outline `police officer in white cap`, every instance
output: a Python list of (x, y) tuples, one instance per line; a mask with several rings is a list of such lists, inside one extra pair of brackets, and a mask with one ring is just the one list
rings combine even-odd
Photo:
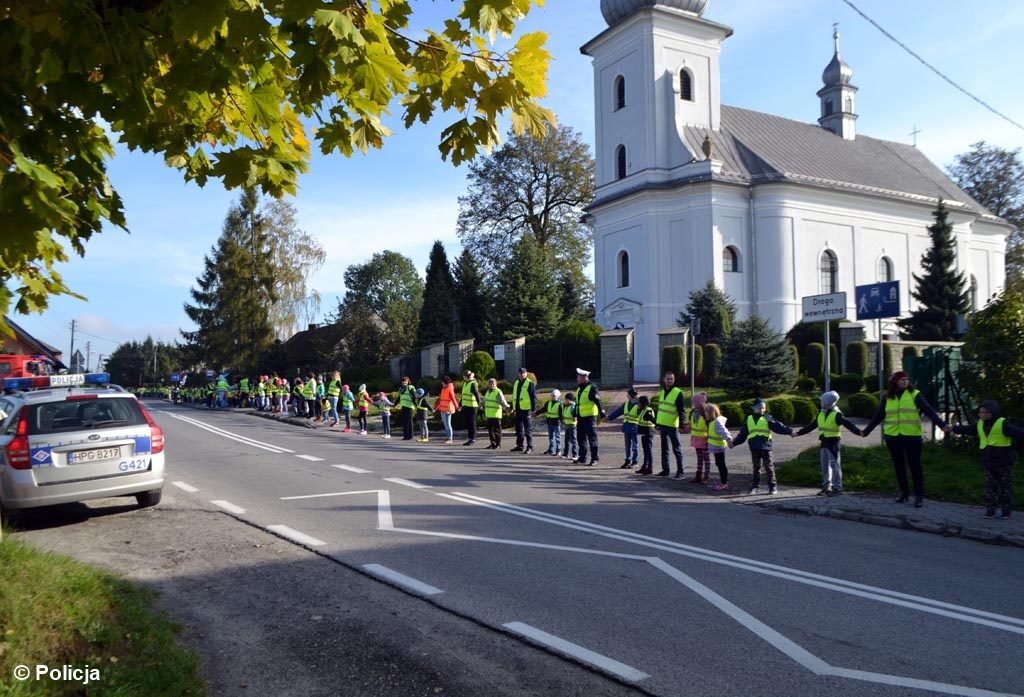
[[(579, 443), (579, 456), (572, 462), (593, 465), (599, 463), (598, 442), (596, 427), (597, 415), (604, 417), (605, 413), (598, 393), (597, 386), (589, 380), (590, 371), (577, 368), (577, 377), (576, 406), (578, 418), (577, 430)], [(588, 445), (590, 450), (590, 459), (587, 463)]]

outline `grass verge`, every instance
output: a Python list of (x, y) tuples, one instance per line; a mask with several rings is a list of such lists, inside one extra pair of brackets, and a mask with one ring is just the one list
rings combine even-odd
[[(206, 694), (196, 654), (177, 646), (175, 637), (181, 628), (154, 607), (155, 592), (62, 556), (37, 550), (12, 538), (6, 531), (0, 544), (0, 693), (11, 697), (83, 695), (110, 697), (165, 695), (170, 696), (198, 696)], [(38, 663), (55, 669), (64, 666), (98, 669), (100, 679), (85, 686), (81, 677), (78, 681), (35, 680)], [(29, 666), (32, 677), (19, 681), (14, 676), (16, 666)]]
[[(971, 505), (985, 505), (985, 474), (980, 462), (977, 449), (926, 442), (923, 450), (924, 488), (926, 496), (931, 499)], [(842, 449), (843, 486), (845, 490), (890, 493), (898, 493), (898, 486), (888, 450), (882, 445), (867, 447), (851, 447)], [(794, 460), (779, 467), (777, 473), (779, 482), (787, 485), (819, 487), (821, 483), (821, 471), (819, 461), (819, 447), (802, 451)], [(1014, 468), (1014, 489), (1020, 493), (1024, 484), (1024, 470), (1018, 461)], [(1015, 509), (1024, 510), (1018, 493)]]

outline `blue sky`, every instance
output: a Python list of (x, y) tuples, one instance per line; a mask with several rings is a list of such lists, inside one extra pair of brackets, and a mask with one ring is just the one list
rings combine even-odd
[[(858, 133), (908, 143), (916, 125), (918, 147), (943, 168), (978, 139), (1012, 149), (1024, 145), (1024, 132), (987, 111), (928, 70), (861, 18), (843, 0), (711, 0), (704, 17), (731, 26), (735, 33), (722, 45), (722, 102), (814, 123), (818, 115), (821, 74), (832, 55), (832, 22), (840, 22), (842, 56), (853, 67), (857, 94)], [(202, 189), (186, 183), (159, 158), (120, 150), (110, 166), (110, 177), (124, 199), (131, 235), (111, 228), (88, 243), (86, 255), (62, 266), (66, 281), (89, 299), (56, 298), (42, 315), (18, 316), (14, 319), (34, 335), (68, 352), (71, 319), (79, 325), (76, 348), (91, 342), (92, 359), (111, 352), (120, 342), (151, 336), (168, 342), (179, 338), (178, 327), (190, 328), (182, 306), (236, 194), (212, 182)], [(403, 131), (395, 116), (394, 134), (382, 150), (350, 158), (316, 156), (294, 199), (301, 227), (321, 240), (327, 252), (327, 263), (310, 284), (322, 294), (324, 311), (330, 311), (344, 292), (343, 270), (381, 250), (393, 249), (409, 255), (423, 272), (433, 240), (442, 239), (452, 259), (460, 250), (456, 234), (457, 198), (465, 192), (465, 170), (441, 161), (436, 147), (444, 121)], [(1024, 3), (1017, 0), (853, 0), (854, 4), (949, 77), (1019, 123), (1024, 123), (1024, 83), (1019, 72), (1024, 63)], [(548, 0), (545, 7), (535, 9), (521, 27), (522, 31), (546, 31), (552, 56), (547, 103), (562, 122), (576, 128), (593, 148), (593, 76), (590, 60), (578, 48), (606, 27), (597, 0)], [(413, 2), (425, 25), (451, 10), (450, 2)]]

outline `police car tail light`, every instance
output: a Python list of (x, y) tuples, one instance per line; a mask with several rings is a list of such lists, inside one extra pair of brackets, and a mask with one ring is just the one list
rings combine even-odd
[(28, 419), (24, 409), (19, 418), (14, 437), (5, 448), (7, 463), (14, 469), (18, 469), (23, 470), (31, 468), (30, 451), (28, 435)]
[(164, 448), (164, 435), (162, 430), (155, 422), (146, 408), (140, 402), (138, 405), (147, 422), (151, 429), (151, 453), (156, 454), (162, 452)]

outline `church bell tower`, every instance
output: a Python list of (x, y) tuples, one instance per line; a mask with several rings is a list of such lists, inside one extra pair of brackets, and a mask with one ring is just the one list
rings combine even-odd
[(824, 87), (817, 92), (821, 102), (821, 115), (818, 121), (821, 126), (846, 140), (855, 140), (855, 124), (857, 117), (855, 110), (855, 94), (858, 89), (850, 83), (853, 71), (840, 57), (838, 27), (835, 25), (833, 36), (835, 48), (834, 56), (823, 72)]

